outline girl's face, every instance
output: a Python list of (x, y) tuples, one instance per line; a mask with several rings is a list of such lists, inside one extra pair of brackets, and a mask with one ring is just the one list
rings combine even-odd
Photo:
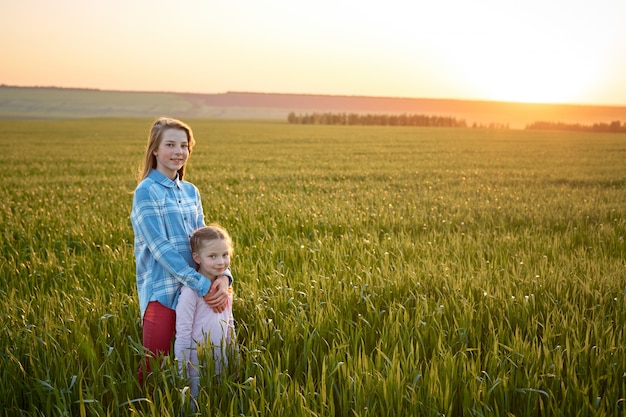
[(189, 154), (188, 139), (185, 131), (174, 128), (169, 128), (162, 132), (161, 142), (158, 148), (153, 153), (156, 159), (156, 169), (171, 179), (175, 178), (178, 170), (182, 168), (187, 161)]
[(223, 240), (213, 240), (203, 246), (199, 251), (192, 254), (194, 260), (199, 266), (198, 272), (212, 279), (213, 279), (223, 274), (230, 265), (230, 249), (227, 243)]

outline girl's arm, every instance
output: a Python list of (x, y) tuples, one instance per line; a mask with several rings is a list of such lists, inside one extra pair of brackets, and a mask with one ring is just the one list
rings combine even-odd
[(218, 277), (212, 284), (211, 288), (203, 298), (204, 300), (215, 312), (220, 313), (226, 309), (228, 301), (230, 284), (233, 279), (226, 275)]
[(183, 369), (186, 369), (191, 357), (191, 350), (196, 347), (192, 335), (193, 324), (195, 312), (195, 292), (182, 288), (176, 309), (176, 333), (174, 347), (175, 358), (178, 362), (179, 369), (182, 373)]

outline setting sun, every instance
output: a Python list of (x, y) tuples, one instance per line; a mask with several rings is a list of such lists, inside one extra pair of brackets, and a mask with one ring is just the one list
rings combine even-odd
[(572, 51), (560, 51), (549, 46), (543, 47), (538, 43), (534, 43), (532, 48), (526, 48), (522, 43), (514, 44), (508, 38), (494, 44), (490, 50), (474, 51), (474, 56), (463, 56), (463, 62), (457, 62), (459, 68), (462, 68), (461, 78), (475, 94), (495, 100), (530, 102), (551, 102), (555, 103), (584, 102), (588, 100), (593, 87), (601, 73), (597, 60), (592, 59), (584, 62)]
[[(547, 103), (579, 103), (593, 101), (598, 89), (619, 63), (614, 55), (616, 50), (624, 49), (624, 40), (617, 36), (615, 27), (607, 24), (607, 17), (600, 8), (589, 10), (576, 3), (560, 4), (554, 2), (540, 6), (526, 8), (511, 6), (501, 6), (483, 10), (474, 21), (476, 25), (463, 36), (459, 36), (454, 40), (441, 41), (440, 46), (450, 50), (455, 46), (454, 53), (444, 55), (445, 62), (452, 67), (464, 86), (474, 95), (494, 100)], [(623, 100), (626, 101), (626, 91), (622, 90)], [(613, 82), (621, 83), (617, 77)]]

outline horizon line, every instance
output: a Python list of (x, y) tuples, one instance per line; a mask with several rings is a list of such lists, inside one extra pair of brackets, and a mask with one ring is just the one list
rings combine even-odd
[(485, 99), (455, 98), (412, 97), (402, 96), (390, 96), (346, 94), (301, 93), (273, 92), (243, 91), (229, 90), (219, 93), (161, 90), (137, 90), (107, 89), (91, 87), (69, 87), (50, 85), (15, 85), (0, 83), (0, 88), (20, 88), (43, 89), (50, 89), (84, 91), (109, 92), (150, 94), (182, 94), (205, 95), (249, 94), (262, 95), (303, 96), (372, 99), (414, 100), (451, 101), (466, 102), (498, 103), (528, 105), (542, 105), (571, 106), (612, 107), (619, 108), (626, 107), (626, 104), (586, 103), (562, 102), (546, 102), (514, 101)]

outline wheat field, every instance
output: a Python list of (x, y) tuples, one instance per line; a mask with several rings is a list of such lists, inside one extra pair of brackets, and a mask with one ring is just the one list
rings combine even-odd
[[(184, 120), (192, 126), (197, 140), (186, 177), (200, 188), (207, 222), (219, 222), (234, 238), (234, 305), (240, 360), (221, 381), (209, 373), (203, 376), (197, 414), (255, 416), (624, 416), (626, 408), (626, 135), (478, 129), (300, 126), (277, 121)], [(46, 121), (0, 121), (0, 142), (7, 166), (0, 177), (0, 245), (0, 413), (6, 416), (62, 416), (193, 415), (188, 391), (170, 359), (152, 377), (157, 383), (145, 390), (135, 380), (141, 353), (141, 330), (134, 278), (133, 235), (129, 219), (132, 197), (151, 119), (109, 119)]]

